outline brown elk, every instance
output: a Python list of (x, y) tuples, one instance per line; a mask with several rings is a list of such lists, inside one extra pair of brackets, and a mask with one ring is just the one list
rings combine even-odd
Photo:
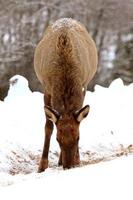
[(97, 53), (94, 41), (92, 39), (83, 25), (75, 20), (66, 18), (57, 20), (53, 25), (49, 26), (45, 32), (44, 36), (37, 46), (35, 51), (34, 62), (35, 71), (37, 76), (43, 87), (44, 91), (44, 98), (46, 119), (45, 130), (45, 139), (43, 152), (38, 171), (41, 172), (45, 170), (48, 166), (48, 155), (51, 135), (53, 130), (53, 122), (55, 123), (57, 130), (57, 140), (59, 144), (61, 151), (59, 161), (59, 165), (63, 165), (63, 168), (70, 168), (78, 165), (80, 161), (79, 154), (78, 144), (79, 140), (79, 125), (82, 119), (86, 117), (89, 111), (89, 107), (88, 105), (82, 108), (84, 98), (88, 83), (90, 82), (94, 75), (96, 71), (97, 67)]

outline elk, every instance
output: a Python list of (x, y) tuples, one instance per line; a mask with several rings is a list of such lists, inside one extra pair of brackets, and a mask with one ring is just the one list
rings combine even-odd
[(36, 74), (43, 87), (44, 93), (44, 102), (45, 104), (44, 108), (46, 117), (44, 146), (41, 160), (39, 165), (38, 172), (44, 171), (48, 166), (48, 157), (50, 142), (51, 137), (53, 129), (53, 123), (55, 123), (57, 131), (56, 138), (59, 144), (61, 150), (59, 160), (59, 165), (63, 165), (63, 169), (77, 166), (80, 162), (79, 149), (78, 145), (79, 141), (79, 125), (82, 119), (86, 117), (89, 111), (89, 104), (82, 108), (84, 98), (87, 88), (88, 83), (91, 81), (97, 69), (97, 52), (95, 44), (93, 40), (83, 25), (75, 20), (70, 18), (64, 18), (58, 20), (51, 25), (47, 28), (42, 39), (37, 46), (35, 50), (34, 61), (34, 66)]

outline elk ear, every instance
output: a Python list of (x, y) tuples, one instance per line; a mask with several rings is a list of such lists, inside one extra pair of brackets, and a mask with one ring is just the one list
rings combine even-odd
[(60, 113), (48, 106), (45, 106), (44, 108), (46, 115), (47, 116), (49, 120), (53, 121), (55, 124), (57, 122), (60, 116)]
[(77, 121), (80, 122), (88, 115), (90, 108), (90, 107), (91, 106), (87, 105), (81, 109), (77, 111), (76, 111), (74, 115), (75, 115)]

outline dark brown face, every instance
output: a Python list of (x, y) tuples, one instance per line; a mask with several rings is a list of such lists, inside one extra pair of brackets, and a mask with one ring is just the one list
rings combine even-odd
[(75, 166), (79, 164), (80, 160), (79, 159), (79, 151), (78, 147), (79, 135), (79, 125), (83, 118), (84, 119), (86, 117), (89, 111), (89, 107), (88, 105), (73, 113), (66, 113), (62, 114), (50, 107), (46, 106), (45, 107), (46, 116), (52, 121), (56, 124), (57, 130), (57, 140), (59, 144), (61, 151), (61, 158), (60, 163), (62, 163), (64, 169), (65, 168), (70, 168)]
[(57, 140), (59, 144), (61, 150), (62, 156), (62, 162), (63, 168), (69, 168), (74, 167), (74, 166), (79, 164), (79, 155), (78, 150), (79, 132), (79, 121), (78, 123), (74, 116), (63, 115), (58, 121), (56, 125), (57, 127)]

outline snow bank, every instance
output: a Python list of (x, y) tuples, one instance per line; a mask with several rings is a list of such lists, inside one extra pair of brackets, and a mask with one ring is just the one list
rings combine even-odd
[(81, 200), (81, 199), (86, 200), (90, 199), (93, 200), (107, 200), (118, 199), (122, 200), (129, 199), (133, 199), (132, 184), (133, 175), (132, 171), (133, 161), (133, 156), (129, 156), (131, 157), (127, 157), (115, 160), (111, 162), (106, 162), (94, 165), (87, 166), (82, 168), (78, 168), (54, 173), (49, 172), (50, 170), (46, 173), (47, 172), (42, 173), (39, 178), (33, 179), (33, 178), (27, 181), (21, 182), (18, 181), (17, 183), (10, 187), (1, 189), (0, 193), (2, 200), (12, 199), (17, 200), (19, 196), (19, 200), (28, 199), (40, 199), (42, 198), (51, 200), (55, 199), (62, 200), (74, 199)]
[(81, 144), (82, 142), (84, 147), (86, 142), (86, 146), (88, 149), (88, 141), (90, 145), (102, 146), (111, 147), (113, 148), (118, 146), (118, 144), (123, 144), (124, 146), (128, 146), (129, 144), (133, 144), (133, 125), (132, 120), (133, 106), (132, 102), (133, 94), (133, 84), (132, 84), (128, 86), (124, 86), (122, 80), (120, 79), (116, 79), (118, 80), (113, 81), (109, 88), (105, 88), (98, 85), (95, 86), (95, 92), (88, 92), (85, 99), (85, 104), (89, 103), (91, 110), (90, 108), (90, 113), (87, 120), (84, 121), (84, 124), (81, 124)]

